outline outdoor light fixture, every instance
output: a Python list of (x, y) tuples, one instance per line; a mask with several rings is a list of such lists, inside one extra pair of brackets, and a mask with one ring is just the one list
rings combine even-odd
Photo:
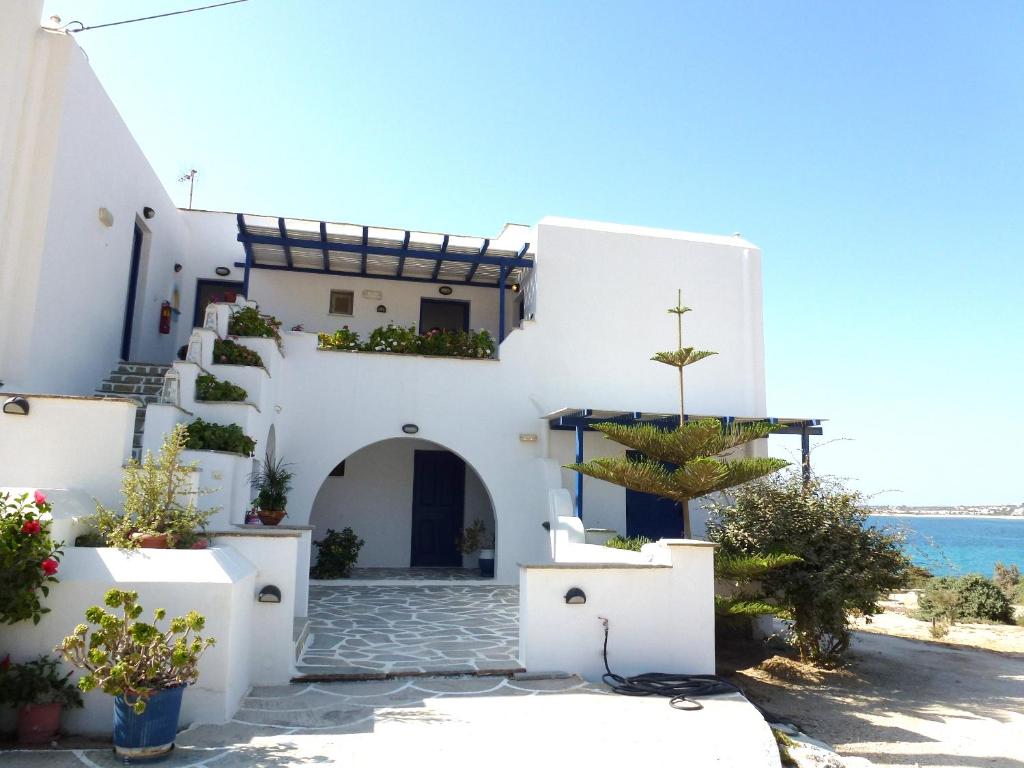
[(224, 277), (230, 275), (230, 268), (223, 266), (219, 266), (215, 268), (215, 273), (219, 276)]
[(438, 289), (440, 294), (447, 296), (452, 294), (453, 290), (451, 286), (444, 285)]
[(521, 287), (519, 283), (514, 283), (511, 285), (511, 289), (513, 293), (519, 293), (521, 289)]
[(519, 433), (519, 440), (522, 442), (538, 442), (538, 435), (535, 433)]
[(112, 227), (114, 222), (113, 214), (105, 207), (100, 207), (98, 210), (98, 217), (100, 222), (106, 227)]
[(265, 585), (260, 591), (257, 598), (258, 602), (269, 603), (280, 603), (282, 598), (280, 589), (273, 585)]
[(566, 604), (574, 605), (579, 604), (585, 604), (587, 600), (586, 595), (579, 587), (573, 587), (568, 590), (564, 597)]
[(19, 396), (14, 396), (9, 398), (4, 402), (2, 410), (4, 414), (21, 415), (28, 415), (30, 410), (29, 402), (26, 398)]
[(155, 210), (151, 207), (147, 206), (143, 208), (143, 215), (146, 220), (154, 218), (155, 214)]
[(375, 310), (379, 313), (386, 313), (387, 309), (385, 305), (378, 305)]
[(417, 434), (419, 430), (418, 425), (414, 424), (404, 424), (402, 427), (402, 431), (406, 434)]
[(174, 272), (177, 273), (181, 271), (183, 266), (179, 263), (175, 263), (174, 266)]

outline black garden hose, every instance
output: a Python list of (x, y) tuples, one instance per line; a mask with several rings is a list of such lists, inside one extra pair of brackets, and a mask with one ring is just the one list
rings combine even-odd
[(624, 677), (611, 672), (608, 660), (609, 621), (605, 618), (599, 617), (604, 627), (603, 655), (606, 672), (601, 679), (616, 693), (629, 696), (661, 696), (670, 697), (670, 706), (685, 711), (693, 711), (704, 709), (701, 703), (694, 701), (692, 697), (721, 695), (731, 693), (743, 693), (735, 684), (715, 675), (690, 675), (666, 673), (647, 673), (630, 677)]

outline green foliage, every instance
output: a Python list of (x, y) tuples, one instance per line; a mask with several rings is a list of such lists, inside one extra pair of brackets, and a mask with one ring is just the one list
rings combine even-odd
[(605, 546), (616, 549), (639, 552), (645, 544), (652, 543), (650, 539), (642, 536), (630, 537), (624, 537), (620, 535), (616, 535), (605, 542)]
[(168, 534), (168, 545), (172, 547), (190, 547), (204, 527), (213, 510), (200, 511), (196, 508), (192, 477), (196, 464), (183, 464), (180, 453), (186, 448), (187, 427), (178, 424), (165, 438), (157, 457), (148, 451), (142, 463), (133, 458), (123, 470), (121, 488), (123, 500), (122, 510), (113, 510), (97, 503), (96, 513), (88, 519), (98, 530), (108, 545), (124, 549), (137, 548), (139, 535)]
[(998, 561), (994, 567), (993, 581), (1011, 603), (1024, 602), (1024, 583), (1020, 569), (1017, 565), (1005, 565)]
[(28, 705), (41, 705), (58, 703), (68, 708), (82, 707), (83, 702), (80, 690), (70, 683), (72, 671), (63, 675), (58, 660), (46, 655), (42, 655), (37, 659), (20, 664), (0, 665), (0, 702), (16, 708)]
[(470, 526), (466, 528), (458, 538), (456, 543), (459, 549), (463, 554), (470, 555), (482, 549), (493, 549), (494, 545), (494, 537), (493, 532), (489, 531), (482, 519), (476, 519)]
[(906, 580), (904, 586), (909, 589), (920, 589), (925, 587), (930, 580), (934, 578), (933, 573), (926, 568), (916, 565), (910, 565), (907, 570)]
[(318, 334), (318, 347), (321, 349), (330, 350), (361, 351), (363, 347), (358, 333), (350, 330), (347, 325), (336, 331), (332, 334), (322, 332)]
[(247, 436), (239, 425), (235, 424), (224, 425), (205, 421), (198, 417), (186, 427), (185, 448), (192, 450), (213, 450), (229, 452), (252, 457), (256, 445), (255, 440)]
[(493, 358), (496, 346), (488, 331), (464, 331), (432, 330), (421, 335), (417, 334), (415, 326), (405, 327), (389, 324), (372, 331), (369, 339), (364, 343), (360, 341), (359, 334), (344, 327), (332, 334), (322, 333), (318, 335), (320, 349), (365, 352), (383, 352), (469, 358)]
[(697, 350), (691, 347), (687, 347), (676, 350), (656, 353), (651, 359), (677, 368), (682, 368), (716, 354), (717, 352), (705, 350)]
[(996, 583), (978, 574), (970, 574), (959, 578), (943, 577), (934, 579), (926, 586), (919, 599), (919, 617), (926, 620), (940, 619), (953, 623), (957, 621), (991, 621), (1003, 623), (1013, 623), (1013, 611), (1009, 600)]
[(870, 614), (878, 612), (878, 598), (903, 585), (910, 562), (902, 552), (902, 537), (865, 525), (867, 514), (860, 506), (861, 497), (833, 480), (816, 477), (805, 483), (798, 472), (766, 478), (737, 489), (732, 503), (714, 504), (708, 526), (708, 538), (721, 544), (723, 555), (770, 556), (781, 551), (799, 557), (799, 561), (769, 571), (760, 576), (760, 587), (767, 600), (785, 610), (792, 620), (791, 639), (804, 660), (826, 665), (838, 662), (850, 643), (849, 613)]
[(228, 381), (218, 380), (214, 375), (204, 374), (197, 377), (195, 388), (195, 397), (196, 401), (242, 402), (246, 400), (247, 394), (245, 389)]
[(329, 579), (346, 578), (350, 576), (351, 570), (357, 561), (359, 552), (365, 543), (363, 539), (357, 537), (349, 526), (338, 532), (330, 528), (322, 540), (313, 544), (318, 550), (317, 561), (310, 571), (311, 577), (317, 579)]
[(0, 492), (0, 622), (10, 624), (29, 619), (37, 625), (41, 617), (51, 609), (42, 606), (42, 599), (48, 596), (51, 583), (57, 583), (56, 573), (62, 553), (60, 548), (63, 544), (55, 544), (51, 537), (51, 506), (42, 493), (36, 491), (31, 500), (27, 493), (12, 498), (9, 493)]
[(198, 663), (204, 651), (216, 643), (212, 638), (203, 638), (198, 634), (205, 626), (205, 617), (192, 610), (185, 616), (170, 619), (167, 631), (161, 631), (156, 625), (166, 617), (164, 609), (155, 609), (152, 623), (137, 621), (143, 610), (137, 603), (137, 592), (112, 589), (105, 594), (104, 602), (108, 608), (121, 609), (121, 616), (97, 606), (89, 607), (84, 614), (92, 629), (85, 623), (77, 625), (73, 633), (65, 638), (57, 650), (71, 664), (87, 672), (79, 678), (78, 686), (83, 691), (99, 689), (110, 695), (124, 697), (140, 715), (144, 710), (149, 696), (163, 689), (194, 683), (198, 678)]
[(216, 339), (214, 343), (213, 356), (213, 362), (219, 364), (229, 364), (262, 367), (263, 361), (258, 353), (229, 339)]
[(259, 463), (259, 468), (250, 476), (250, 480), (257, 490), (257, 504), (262, 511), (281, 511), (286, 509), (288, 493), (292, 487), (293, 473), (286, 468), (290, 466), (281, 459), (275, 460), (271, 453), (267, 453), (263, 462)]
[(799, 562), (799, 556), (774, 552), (759, 554), (741, 554), (720, 549), (715, 552), (714, 571), (717, 590), (729, 593), (715, 595), (715, 609), (718, 616), (754, 616), (765, 615), (788, 616), (788, 612), (782, 607), (768, 600), (760, 588), (760, 580), (769, 572)]
[(271, 338), (280, 341), (279, 329), (282, 323), (273, 316), (260, 314), (255, 307), (246, 307), (241, 309), (232, 310), (228, 325), (228, 334), (232, 336)]

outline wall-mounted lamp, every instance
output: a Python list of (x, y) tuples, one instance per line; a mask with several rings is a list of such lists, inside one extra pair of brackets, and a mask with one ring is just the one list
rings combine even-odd
[(403, 433), (411, 435), (418, 433), (419, 429), (418, 425), (414, 424), (403, 424), (402, 429)]
[(539, 436), (535, 433), (519, 433), (519, 440), (522, 442), (538, 442)]
[(98, 210), (98, 217), (100, 222), (106, 227), (112, 227), (114, 222), (113, 214), (105, 207), (100, 207)]
[(549, 532), (550, 532), (551, 528), (551, 524), (549, 521), (545, 521), (541, 523), (541, 527), (545, 530)]
[(385, 305), (378, 305), (375, 310), (379, 313), (386, 313), (387, 309)]
[(280, 589), (273, 585), (267, 585), (262, 587), (257, 598), (258, 602), (269, 603), (280, 603), (282, 598)]
[(151, 207), (147, 206), (143, 208), (143, 215), (146, 220), (154, 218), (155, 214), (155, 210)]
[(26, 398), (19, 396), (9, 397), (4, 403), (2, 409), (4, 414), (21, 415), (28, 415), (30, 410), (29, 402)]
[(182, 264), (178, 263), (174, 263), (174, 272), (177, 273), (181, 271), (182, 269)]
[(521, 290), (521, 285), (518, 283), (514, 283), (511, 285), (511, 289), (513, 293), (519, 293)]
[(442, 295), (448, 296), (452, 294), (453, 290), (451, 286), (444, 285), (444, 286), (439, 287), (438, 291)]
[(223, 266), (219, 266), (215, 268), (215, 272), (218, 276), (225, 277), (229, 275), (231, 271), (230, 268)]
[(574, 605), (579, 604), (584, 604), (588, 601), (586, 595), (579, 587), (573, 587), (568, 590), (564, 597), (566, 604)]

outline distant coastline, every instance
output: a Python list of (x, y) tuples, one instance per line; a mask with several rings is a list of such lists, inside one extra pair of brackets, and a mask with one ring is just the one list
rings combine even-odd
[(965, 513), (959, 512), (955, 513), (935, 512), (902, 512), (880, 511), (870, 510), (868, 515), (875, 516), (919, 518), (923, 517), (934, 518), (959, 518), (1005, 520), (1024, 520), (1024, 514), (1002, 514), (980, 513)]
[(918, 517), (932, 517), (1008, 519), (1024, 519), (1024, 505), (1018, 504), (1006, 505), (979, 505), (973, 506), (961, 505), (945, 507), (939, 506), (911, 506), (901, 505), (879, 506), (868, 506), (863, 509), (872, 515)]

